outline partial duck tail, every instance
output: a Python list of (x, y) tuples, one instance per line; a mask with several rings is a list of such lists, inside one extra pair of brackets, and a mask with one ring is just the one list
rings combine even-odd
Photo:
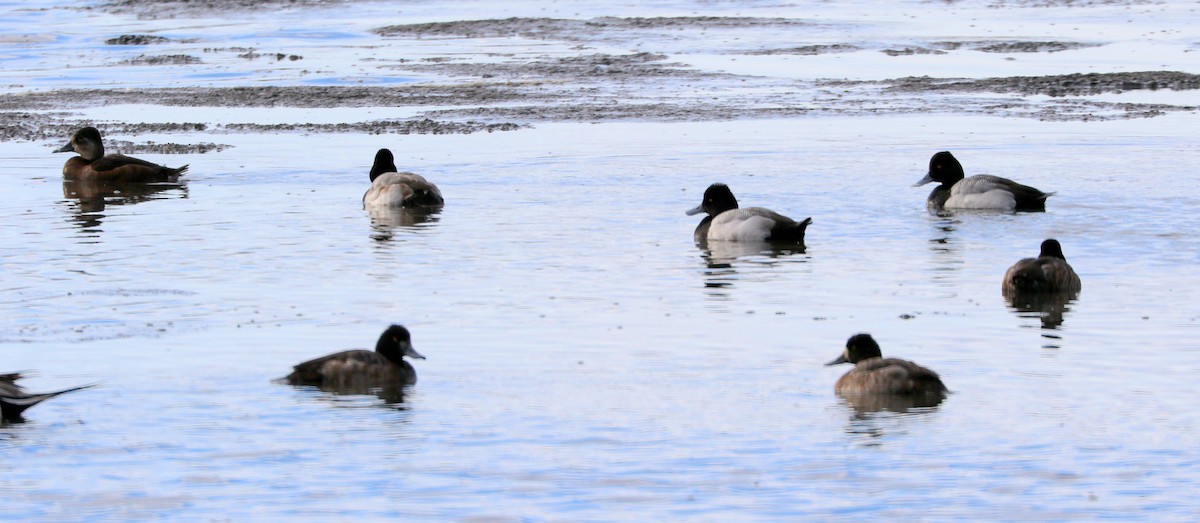
[(90, 384), (48, 393), (32, 394), (26, 393), (20, 388), (10, 382), (20, 378), (20, 373), (1, 376), (9, 382), (7, 387), (0, 387), (0, 415), (5, 419), (20, 419), (24, 411), (48, 399), (71, 392), (94, 387), (99, 384)]

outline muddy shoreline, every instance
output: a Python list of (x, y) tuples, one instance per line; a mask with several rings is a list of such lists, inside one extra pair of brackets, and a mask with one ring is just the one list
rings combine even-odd
[[(367, 58), (368, 67), (387, 75), (410, 76), (419, 80), (391, 85), (262, 85), (231, 87), (201, 87), (19, 90), (0, 97), (0, 140), (60, 140), (82, 125), (95, 125), (108, 133), (132, 136), (152, 132), (193, 133), (210, 137), (191, 149), (173, 144), (130, 143), (129, 151), (200, 152), (228, 147), (211, 137), (235, 133), (308, 133), (437, 134), (515, 131), (545, 122), (659, 121), (674, 122), (825, 116), (867, 117), (877, 115), (945, 113), (1078, 121), (1144, 118), (1197, 109), (1194, 105), (1100, 101), (1088, 96), (1141, 91), (1200, 89), (1200, 75), (1174, 71), (1154, 71), (975, 78), (902, 77), (886, 80), (818, 79), (800, 80), (736, 74), (690, 66), (684, 57), (665, 51), (643, 50), (621, 54), (598, 52), (594, 46), (628, 39), (644, 49), (685, 36), (732, 30), (802, 30), (819, 25), (810, 21), (779, 18), (689, 16), (683, 17), (516, 18), (379, 26), (370, 32), (385, 40), (515, 38), (573, 42), (572, 53), (511, 55), (459, 54), (412, 59), (403, 57)], [(125, 104), (212, 108), (335, 108), (390, 107), (414, 109), (409, 117), (332, 124), (300, 121), (282, 124), (184, 122), (167, 124), (130, 121), (92, 121), (79, 117), (75, 110)], [(1051, 53), (1101, 46), (1100, 42), (1039, 40), (1023, 41), (994, 40), (936, 41), (903, 46), (882, 44), (873, 50), (851, 42), (787, 46), (726, 43), (707, 52), (760, 56), (786, 55), (803, 56), (865, 52), (897, 56), (962, 52), (1018, 54)], [(125, 0), (93, 8), (153, 19), (270, 7), (293, 9), (326, 8), (338, 2), (314, 1), (253, 3), (221, 0), (196, 3)], [(207, 59), (181, 52), (153, 53), (156, 48), (193, 42), (146, 34), (119, 34), (105, 40), (106, 45), (146, 51), (113, 64), (145, 71), (184, 67), (205, 68)], [(269, 53), (280, 63), (301, 61), (303, 55), (284, 51)], [(266, 55), (238, 47), (238, 57)], [(196, 55), (213, 51), (211, 47), (196, 48)]]

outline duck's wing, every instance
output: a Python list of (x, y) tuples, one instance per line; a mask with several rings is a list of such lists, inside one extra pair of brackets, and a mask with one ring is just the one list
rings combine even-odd
[(373, 181), (371, 186), (365, 194), (363, 200), (364, 206), (373, 207), (433, 206), (442, 205), (444, 201), (439, 189), (421, 176), (413, 173), (403, 172), (382, 173)]
[(1060, 291), (1071, 292), (1080, 290), (1081, 282), (1078, 276), (1067, 262), (1060, 258), (1048, 257), (1022, 259), (1015, 264), (1006, 271), (1003, 282), (1003, 291), (1008, 292), (1056, 292)]
[(163, 168), (163, 166), (137, 158), (127, 156), (120, 154), (111, 154), (103, 157), (91, 163), (91, 165), (97, 172), (111, 171), (126, 166), (136, 166), (156, 168)]
[(1064, 259), (1048, 257), (1043, 259), (1042, 268), (1047, 280), (1052, 281), (1057, 291), (1063, 291), (1072, 292), (1081, 290), (1081, 280), (1070, 265)]
[(363, 200), (364, 207), (403, 207), (405, 200), (412, 196), (412, 190), (405, 182), (401, 173), (390, 172), (381, 174), (374, 180), (364, 195)]
[(997, 191), (1002, 191), (1011, 194), (1015, 207), (1019, 209), (1039, 209), (1044, 210), (1045, 200), (1054, 193), (1047, 193), (1033, 187), (1018, 183), (1010, 179), (997, 176), (983, 174), (969, 177), (962, 180), (955, 184), (951, 191), (951, 196), (959, 195), (963, 196), (975, 194), (982, 194)]
[(90, 167), (95, 171), (107, 177), (111, 177), (133, 181), (143, 181), (139, 179), (147, 179), (144, 181), (166, 181), (174, 177), (184, 174), (189, 169), (188, 164), (178, 168), (171, 168), (144, 160), (119, 154), (110, 154), (90, 163)]
[(362, 349), (354, 349), (335, 353), (298, 364), (293, 367), (293, 372), (283, 379), (289, 383), (296, 384), (320, 384), (339, 379), (354, 372), (358, 372), (376, 366), (394, 365), (384, 357), (373, 351)]
[(846, 376), (856, 375), (858, 390), (895, 394), (934, 393), (943, 393), (947, 390), (935, 372), (910, 361), (896, 358), (872, 358), (858, 363), (853, 371)]
[(405, 202), (405, 206), (434, 206), (443, 204), (444, 200), (438, 187), (421, 176), (414, 173), (403, 172), (405, 173), (397, 173), (401, 179), (403, 184), (408, 187), (409, 193), (406, 197)]

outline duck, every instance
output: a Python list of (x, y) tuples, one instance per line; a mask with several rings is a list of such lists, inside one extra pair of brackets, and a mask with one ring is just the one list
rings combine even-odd
[(291, 385), (310, 385), (336, 387), (376, 384), (380, 386), (416, 384), (417, 379), (415, 368), (402, 357), (425, 359), (412, 345), (410, 332), (403, 326), (394, 324), (386, 328), (379, 338), (374, 351), (359, 349), (341, 351), (295, 365), (292, 372), (281, 380)]
[(1005, 294), (1022, 293), (1074, 293), (1081, 290), (1081, 279), (1066, 260), (1060, 243), (1055, 239), (1046, 239), (1041, 244), (1038, 258), (1025, 258), (1018, 261), (1007, 270), (1003, 278), (1002, 289)]
[(934, 154), (931, 158), (927, 175), (912, 186), (917, 187), (935, 181), (940, 183), (930, 194), (927, 200), (927, 207), (936, 210), (951, 209), (1017, 211), (1045, 211), (1046, 199), (1053, 194), (997, 176), (983, 174), (964, 177), (964, 171), (958, 160), (948, 150)]
[(174, 182), (188, 170), (188, 164), (178, 168), (172, 168), (120, 154), (112, 154), (106, 155), (100, 132), (94, 127), (89, 126), (76, 131), (67, 144), (53, 152), (76, 152), (79, 156), (72, 157), (63, 165), (63, 178), (88, 182), (120, 182), (127, 183)]
[(0, 374), (0, 416), (3, 420), (12, 421), (20, 421), (24, 411), (48, 399), (71, 392), (93, 387), (97, 384), (90, 384), (47, 393), (29, 393), (16, 382), (25, 376), (19, 372)]
[(944, 395), (948, 391), (936, 372), (910, 361), (896, 358), (883, 358), (880, 347), (871, 335), (866, 333), (858, 333), (848, 339), (842, 355), (825, 365), (831, 366), (850, 362), (856, 366), (836, 381), (835, 390), (839, 395), (870, 394), (913, 395)]
[(410, 172), (398, 172), (392, 152), (388, 149), (382, 148), (377, 152), (369, 174), (371, 185), (364, 195), (362, 200), (364, 208), (411, 208), (416, 207), (425, 208), (438, 207), (444, 205), (444, 200), (438, 187), (421, 176)]
[(739, 208), (738, 203), (729, 187), (722, 183), (715, 183), (707, 187), (700, 205), (685, 212), (688, 216), (707, 212), (706, 217), (699, 223), (694, 232), (694, 241), (703, 244), (708, 241), (760, 241), (782, 243), (793, 243), (803, 245), (806, 229), (812, 222), (811, 217), (796, 221), (771, 210), (759, 207)]

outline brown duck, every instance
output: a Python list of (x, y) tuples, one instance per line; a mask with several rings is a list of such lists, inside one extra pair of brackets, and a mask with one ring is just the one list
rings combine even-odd
[(1065, 259), (1060, 243), (1054, 239), (1047, 239), (1041, 243), (1039, 256), (1035, 258), (1026, 258), (1019, 261), (1006, 271), (1002, 285), (1002, 290), (1005, 295), (1017, 293), (1073, 293), (1081, 290), (1081, 280)]
[(894, 358), (883, 358), (878, 343), (868, 334), (855, 334), (847, 340), (843, 354), (827, 365), (835, 365), (843, 363), (851, 363), (856, 365), (836, 382), (835, 391), (840, 394), (944, 395), (948, 390), (935, 372), (910, 361)]
[(53, 152), (76, 152), (79, 156), (72, 157), (63, 166), (63, 176), (67, 179), (94, 182), (100, 181), (130, 183), (163, 182), (174, 182), (189, 169), (187, 165), (177, 168), (171, 168), (120, 154), (112, 154), (106, 155), (100, 133), (96, 128), (88, 126), (81, 129), (74, 134), (69, 143)]

